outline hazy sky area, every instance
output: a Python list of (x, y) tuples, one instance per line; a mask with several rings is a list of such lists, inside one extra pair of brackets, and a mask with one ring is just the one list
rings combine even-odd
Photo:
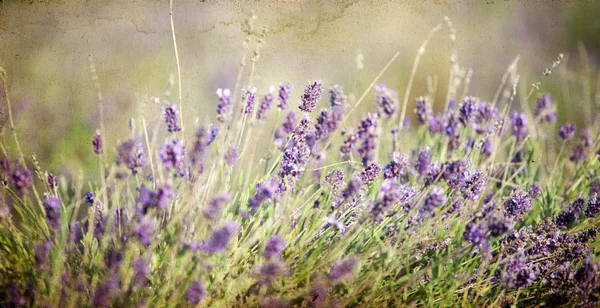
[[(292, 96), (298, 99), (307, 80), (321, 79), (325, 85), (342, 84), (347, 93), (358, 96), (393, 55), (400, 51), (400, 56), (380, 80), (403, 96), (416, 52), (432, 27), (449, 17), (456, 28), (456, 46), (459, 65), (473, 70), (469, 93), (488, 101), (492, 98), (504, 72), (513, 59), (520, 54), (519, 72), (523, 81), (531, 84), (561, 51), (576, 57), (577, 38), (570, 37), (573, 3), (556, 1), (495, 1), (268, 1), (260, 2), (174, 1), (174, 16), (181, 63), (185, 119), (190, 121), (196, 118), (214, 121), (217, 100), (214, 93), (217, 88), (233, 88), (244, 48), (243, 23), (254, 10), (255, 26), (266, 25), (268, 29), (256, 68), (255, 86), (262, 95), (271, 86), (287, 80), (296, 86)], [(97, 126), (96, 91), (90, 77), (88, 55), (94, 56), (102, 89), (107, 102), (106, 112), (112, 137), (123, 140), (127, 135), (127, 120), (138, 112), (137, 104), (146, 96), (163, 94), (169, 77), (176, 69), (170, 26), (168, 1), (56, 1), (25, 3), (2, 1), (0, 5), (0, 63), (8, 72), (16, 117), (26, 143), (33, 151), (53, 151), (41, 141), (64, 142), (65, 138), (88, 141)], [(447, 28), (442, 28), (427, 47), (416, 76), (411, 98), (426, 93), (426, 76), (438, 75), (438, 99), (445, 98), (449, 71), (449, 58), (452, 47)], [(364, 69), (359, 71), (355, 62), (360, 52), (364, 57)], [(160, 106), (152, 106), (148, 111), (158, 120)], [(589, 49), (591, 62), (598, 58), (593, 46)], [(248, 45), (251, 52), (257, 43), (254, 36)], [(248, 64), (242, 82), (247, 82)], [(578, 65), (573, 59), (569, 66)]]

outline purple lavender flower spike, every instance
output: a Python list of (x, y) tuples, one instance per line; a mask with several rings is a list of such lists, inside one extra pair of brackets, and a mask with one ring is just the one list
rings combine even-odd
[(361, 181), (362, 179), (364, 185), (368, 185), (368, 184), (372, 183), (379, 174), (381, 170), (380, 166), (378, 163), (374, 162), (370, 164), (361, 172)]
[(493, 143), (490, 138), (490, 136), (483, 141), (481, 149), (483, 155), (487, 156), (491, 156), (493, 152), (495, 147)]
[(358, 150), (359, 153), (365, 166), (372, 160), (375, 153), (380, 132), (381, 132), (381, 127), (380, 127), (377, 114), (368, 113), (363, 119), (359, 125), (357, 132), (358, 136), (362, 141), (361, 145)]
[(46, 214), (46, 220), (49, 226), (53, 229), (58, 229), (60, 226), (61, 214), (61, 210), (62, 204), (61, 200), (54, 196), (49, 195), (42, 203)]
[(168, 129), (169, 132), (176, 132), (181, 130), (181, 126), (180, 128), (179, 123), (178, 116), (179, 112), (178, 108), (176, 104), (172, 104), (165, 107), (163, 107), (163, 115), (165, 119)]
[(569, 140), (573, 139), (575, 135), (576, 129), (576, 125), (573, 123), (566, 123), (561, 126), (561, 127), (558, 134), (562, 139)]
[(249, 201), (249, 207), (255, 209), (259, 207), (265, 200), (273, 198), (278, 188), (278, 181), (270, 179), (262, 183), (257, 184), (257, 190), (255, 194)]
[(139, 257), (132, 260), (131, 265), (134, 269), (134, 273), (133, 284), (135, 288), (140, 288), (148, 285), (150, 281), (149, 278), (151, 274), (151, 270), (148, 263), (145, 259)]
[(443, 177), (451, 188), (457, 190), (461, 189), (466, 182), (469, 175), (468, 167), (469, 163), (461, 160), (457, 160), (452, 162), (446, 162), (443, 174)]
[(536, 118), (549, 123), (554, 123), (557, 121), (557, 117), (555, 108), (552, 97), (547, 94), (541, 96), (538, 100), (535, 107), (534, 114)]
[(305, 112), (311, 112), (314, 108), (320, 98), (323, 91), (322, 85), (320, 80), (316, 80), (316, 81), (308, 83), (305, 89), (305, 91), (301, 98), (302, 102), (299, 107), (299, 109)]
[(427, 99), (423, 97), (420, 97), (416, 99), (416, 107), (415, 112), (420, 123), (424, 124), (428, 123), (432, 116), (432, 112), (430, 103)]
[(466, 226), (465, 230), (463, 234), (463, 238), (474, 244), (479, 245), (483, 245), (486, 241), (486, 237), (487, 229), (485, 225), (474, 223), (476, 222), (471, 222), (466, 225)]
[(99, 130), (96, 130), (96, 134), (94, 136), (92, 140), (92, 144), (94, 149), (94, 152), (97, 154), (102, 154), (103, 152), (103, 140)]
[(432, 116), (428, 123), (429, 127), (429, 131), (433, 134), (441, 134), (445, 132), (446, 128), (445, 122), (443, 117), (442, 116), (438, 114), (439, 115)]
[(225, 153), (224, 157), (225, 163), (232, 167), (237, 163), (237, 158), (238, 160), (239, 155), (237, 147), (238, 146), (232, 145)]
[(51, 173), (48, 173), (47, 176), (47, 181), (50, 188), (53, 189), (57, 188), (59, 186), (59, 182), (58, 178)]
[(28, 188), (34, 185), (34, 181), (33, 172), (21, 165), (20, 165), (15, 168), (12, 171), (10, 179), (11, 179), (11, 183), (15, 190), (18, 196), (21, 197), (25, 196)]
[(140, 140), (139, 135), (134, 138), (130, 138), (124, 141), (117, 150), (116, 164), (120, 165), (124, 165), (131, 170), (132, 174), (137, 174), (144, 167), (147, 158), (144, 149), (142, 142)]
[(343, 91), (343, 87), (339, 85), (334, 85), (329, 89), (330, 97), (330, 107), (334, 107), (336, 106), (341, 107), (345, 106), (346, 102), (346, 97)]
[(355, 267), (358, 263), (358, 259), (354, 257), (349, 257), (351, 258), (342, 259), (335, 261), (329, 273), (329, 278), (335, 281), (345, 277), (353, 275)]
[(295, 128), (296, 124), (296, 113), (294, 112), (288, 112), (286, 115), (284, 122), (282, 124), (283, 131), (287, 134), (289, 134), (293, 132)]
[(465, 126), (467, 126), (474, 121), (476, 116), (479, 111), (477, 101), (474, 97), (465, 97), (459, 109), (460, 114), (459, 115), (459, 119), (461, 123)]
[(589, 218), (592, 218), (597, 216), (600, 212), (600, 196), (596, 195), (595, 194), (588, 202), (588, 203), (587, 207), (585, 211), (585, 216)]
[(268, 259), (277, 258), (279, 258), (286, 245), (285, 241), (278, 235), (272, 235), (269, 239), (265, 245), (264, 251), (263, 252), (263, 256)]
[(356, 145), (358, 141), (358, 136), (356, 133), (350, 132), (343, 132), (342, 135), (346, 137), (345, 138), (343, 144), (340, 148), (340, 151), (343, 157), (347, 158), (352, 151), (356, 148)]
[(231, 119), (232, 108), (232, 104), (231, 91), (228, 89), (223, 89), (219, 88), (216, 93), (219, 98), (219, 103), (217, 107), (217, 118), (219, 122), (224, 123), (229, 123)]
[(446, 203), (447, 197), (443, 189), (435, 186), (431, 192), (424, 201), (421, 210), (421, 214), (423, 218), (433, 217), (435, 214), (435, 210), (439, 207)]
[(484, 188), (486, 183), (486, 179), (484, 174), (480, 171), (476, 171), (466, 180), (465, 185), (461, 189), (465, 198), (469, 199), (474, 201), (478, 199), (480, 194)]
[(408, 155), (404, 154), (400, 154), (399, 152), (394, 152), (392, 155), (392, 159), (388, 165), (383, 168), (384, 176), (385, 179), (396, 179), (402, 177), (406, 177), (409, 171), (409, 159)]
[(143, 245), (147, 247), (151, 244), (152, 237), (154, 236), (154, 230), (156, 226), (156, 220), (153, 219), (143, 215), (137, 225), (134, 229), (134, 233), (138, 236), (139, 242)]
[(511, 131), (513, 135), (517, 137), (517, 142), (523, 141), (528, 134), (527, 119), (526, 114), (522, 113), (513, 112), (510, 117), (511, 123)]
[(184, 161), (186, 154), (183, 141), (184, 140), (171, 137), (168, 137), (165, 142), (161, 147), (159, 153), (162, 162), (164, 167), (168, 170), (175, 169), (180, 169), (183, 167)]
[(346, 187), (342, 193), (342, 197), (345, 201), (346, 200), (352, 197), (358, 193), (363, 184), (363, 182), (360, 176), (355, 175), (348, 183)]
[(257, 112), (256, 117), (258, 120), (262, 120), (267, 119), (268, 113), (271, 107), (272, 103), (274, 99), (274, 87), (271, 86), (270, 91), (264, 95), (259, 106), (259, 108)]
[(244, 107), (241, 111), (244, 114), (251, 114), (253, 110), (255, 102), (255, 100), (256, 88), (254, 87), (249, 89), (245, 88), (242, 90), (245, 94), (246, 99), (246, 103)]
[(398, 105), (398, 100), (396, 92), (388, 88), (383, 84), (378, 84), (373, 87), (376, 93), (376, 104), (377, 112), (379, 116), (385, 119), (389, 119), (393, 117), (397, 113)]
[(588, 157), (587, 156), (585, 149), (585, 146), (582, 144), (578, 144), (573, 150), (570, 156), (569, 157), (570, 160), (574, 162), (579, 162), (584, 160)]
[(206, 295), (206, 291), (203, 283), (197, 280), (191, 283), (186, 292), (186, 296), (188, 301), (193, 304), (195, 305), (199, 304), (203, 297)]
[(431, 152), (429, 148), (428, 147), (423, 149), (419, 152), (419, 153), (415, 167), (415, 168), (419, 174), (424, 176), (427, 175), (430, 169), (431, 163)]
[(225, 222), (225, 225), (219, 228), (214, 229), (213, 233), (209, 241), (204, 243), (203, 242), (199, 249), (212, 253), (217, 253), (223, 251), (227, 246), (232, 236), (237, 233), (238, 227), (237, 223), (233, 221)]
[(224, 205), (228, 203), (231, 199), (231, 195), (228, 193), (224, 193), (212, 199), (209, 203), (207, 207), (203, 212), (203, 215), (207, 218), (211, 220), (217, 220), (221, 213)]
[(94, 194), (91, 192), (86, 192), (85, 198), (85, 202), (88, 204), (92, 205), (94, 202)]
[(280, 110), (283, 110), (287, 108), (289, 98), (291, 94), (293, 87), (292, 85), (286, 82), (279, 85), (279, 89), (278, 94), (279, 98), (279, 102), (277, 106)]
[(511, 195), (509, 199), (504, 202), (504, 212), (505, 216), (509, 217), (513, 217), (517, 219), (523, 216), (527, 212), (528, 212), (532, 205), (532, 201), (530, 196), (525, 191), (521, 190), (515, 190)]
[(317, 116), (315, 127), (317, 135), (317, 139), (323, 139), (336, 130), (343, 117), (343, 111), (342, 107), (336, 106), (326, 109), (322, 109), (318, 117)]

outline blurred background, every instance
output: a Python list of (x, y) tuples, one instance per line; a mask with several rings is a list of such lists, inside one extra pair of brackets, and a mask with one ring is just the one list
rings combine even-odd
[[(321, 79), (325, 85), (340, 84), (350, 96), (358, 96), (397, 51), (401, 55), (379, 81), (396, 90), (402, 99), (417, 50), (431, 29), (448, 15), (456, 30), (456, 49), (459, 66), (473, 70), (469, 93), (487, 101), (492, 99), (506, 69), (517, 55), (521, 56), (518, 69), (523, 89), (528, 90), (533, 82), (542, 80), (542, 85), (530, 100), (531, 105), (540, 93), (552, 93), (559, 108), (559, 123), (568, 119), (580, 121), (584, 111), (576, 105), (596, 94), (598, 75), (596, 69), (600, 56), (600, 1), (515, 1), (509, 0), (453, 1), (208, 1), (174, 0), (174, 15), (182, 72), (183, 97), (186, 126), (190, 127), (196, 118), (204, 122), (215, 122), (215, 109), (218, 101), (214, 93), (217, 88), (233, 88), (244, 52), (252, 53), (258, 39), (254, 35), (245, 46), (245, 21), (254, 14), (253, 24), (258, 32), (262, 24), (268, 28), (260, 53), (254, 83), (260, 94), (283, 81), (294, 83), (293, 99), (298, 99), (307, 80)], [(177, 74), (170, 26), (168, 1), (5, 1), (0, 1), (0, 65), (7, 70), (16, 123), (26, 153), (36, 153), (41, 165), (50, 170), (62, 170), (64, 163), (88, 165), (93, 160), (91, 139), (99, 124), (96, 90), (90, 74), (89, 56), (93, 56), (102, 91), (106, 100), (107, 141), (109, 150), (129, 135), (128, 120), (140, 113), (140, 103), (149, 96), (164, 94), (171, 74)], [(433, 38), (422, 57), (409, 100), (427, 92), (426, 78), (437, 76), (439, 84), (437, 94), (438, 102), (445, 98), (449, 74), (452, 45), (447, 28), (442, 28)], [(564, 53), (563, 71), (542, 78), (542, 73), (560, 53)], [(150, 125), (161, 123), (160, 104), (144, 106)], [(0, 90), (2, 125), (6, 117), (4, 93)], [(591, 86), (585, 95), (582, 89), (584, 78)], [(361, 106), (370, 109), (374, 94)], [(246, 82), (249, 69), (247, 64), (242, 82)], [(409, 105), (408, 114), (412, 115), (413, 105)], [(362, 57), (362, 67), (356, 63)]]

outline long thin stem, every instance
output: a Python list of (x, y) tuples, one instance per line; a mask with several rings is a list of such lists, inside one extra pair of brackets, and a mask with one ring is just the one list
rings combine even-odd
[(184, 114), (182, 106), (183, 105), (182, 100), (182, 92), (181, 73), (180, 62), (178, 52), (177, 42), (175, 32), (173, 17), (173, 0), (170, 0), (170, 21), (172, 36), (177, 68), (178, 78), (178, 90), (179, 108), (181, 116), (181, 121), (182, 135), (184, 135), (185, 126), (184, 123)]

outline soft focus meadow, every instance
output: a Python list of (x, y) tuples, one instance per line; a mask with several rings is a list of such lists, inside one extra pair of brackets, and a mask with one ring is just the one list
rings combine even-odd
[[(241, 53), (231, 77), (214, 87), (199, 113), (185, 88), (195, 84), (180, 61), (188, 50), (179, 48), (178, 39), (187, 33), (177, 27), (177, 4), (158, 13), (168, 17), (171, 67), (156, 73), (163, 86), (138, 97), (129, 120), (117, 115), (118, 104), (111, 102), (99, 70), (103, 63), (91, 54), (84, 55), (87, 86), (94, 95), (85, 113), (98, 125), (92, 130), (75, 118), (60, 144), (46, 143), (54, 157), (40, 157), (24, 132), (36, 127), (41, 136), (54, 127), (54, 123), (35, 123), (35, 119), (17, 119), (22, 100), (11, 95), (17, 73), (0, 66), (2, 114), (5, 118), (0, 138), (0, 307), (398, 307), (521, 307), (525, 306), (596, 307), (600, 305), (600, 248), (598, 237), (600, 218), (600, 78), (593, 64), (595, 45), (589, 54), (583, 42), (575, 43), (582, 67), (565, 69), (570, 54), (560, 53), (544, 59), (544, 68), (524, 81), (522, 56), (514, 54), (493, 87), (476, 87), (477, 67), (467, 68), (460, 61), (455, 21), (447, 16), (433, 22), (408, 58), (396, 52), (384, 55), (362, 80), (349, 86), (314, 78), (296, 84), (284, 77), (267, 86), (261, 74), (270, 29), (251, 14), (241, 24)], [(433, 75), (420, 79), (419, 70), (440, 36), (446, 40), (446, 63)], [(387, 75), (406, 76), (398, 86), (384, 83)], [(352, 68), (364, 73), (364, 55), (358, 53)], [(410, 58), (409, 65), (398, 72), (397, 59)]]

